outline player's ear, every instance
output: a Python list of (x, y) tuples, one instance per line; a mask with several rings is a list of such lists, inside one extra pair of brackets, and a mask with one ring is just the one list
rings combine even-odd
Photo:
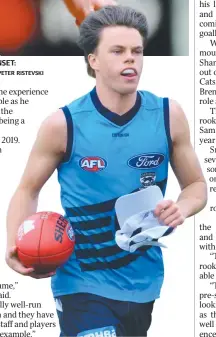
[(88, 61), (92, 69), (96, 71), (99, 70), (99, 62), (97, 57), (96, 54), (92, 53), (93, 54), (89, 54), (88, 57)]

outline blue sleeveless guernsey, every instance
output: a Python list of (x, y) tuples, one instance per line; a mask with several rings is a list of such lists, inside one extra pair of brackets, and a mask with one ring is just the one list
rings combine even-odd
[(104, 107), (99, 100), (95, 88), (90, 93), (74, 101), (63, 109), (67, 122), (68, 139), (66, 157), (58, 168), (58, 177), (61, 189), (61, 201), (65, 212), (65, 216), (69, 219), (75, 234), (76, 245), (75, 251), (67, 262), (57, 270), (56, 274), (52, 279), (52, 288), (54, 297), (62, 295), (77, 293), (90, 293), (116, 300), (144, 303), (149, 302), (159, 297), (164, 275), (162, 252), (159, 247), (144, 247), (133, 253), (121, 250), (115, 242), (115, 233), (119, 226), (114, 208), (116, 199), (123, 195), (134, 192), (153, 184), (159, 185), (164, 195), (166, 188), (169, 158), (172, 144), (170, 136), (168, 99), (158, 97), (146, 91), (138, 91), (136, 102), (133, 108), (122, 116), (113, 113)]

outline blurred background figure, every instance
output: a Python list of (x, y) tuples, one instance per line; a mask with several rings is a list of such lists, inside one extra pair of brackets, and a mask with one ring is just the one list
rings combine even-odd
[[(83, 55), (76, 43), (79, 32), (76, 19), (73, 17), (68, 9), (68, 3), (72, 0), (0, 0), (0, 55), (46, 56), (79, 56)], [(189, 0), (115, 0), (120, 5), (126, 5), (143, 12), (147, 17), (149, 28), (149, 41), (145, 51), (145, 55), (150, 56), (185, 56), (189, 54)]]
[(16, 50), (21, 48), (27, 43), (35, 37), (34, 35), (36, 32), (38, 25), (38, 17), (37, 8), (34, 2), (29, 0), (1, 0), (0, 3), (0, 51), (11, 52), (15, 52)]

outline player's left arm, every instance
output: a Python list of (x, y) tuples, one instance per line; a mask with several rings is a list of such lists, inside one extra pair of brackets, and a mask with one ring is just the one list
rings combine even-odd
[(177, 178), (181, 188), (181, 192), (176, 202), (169, 200), (164, 200), (158, 204), (155, 210), (155, 214), (164, 224), (175, 227), (183, 223), (185, 219), (199, 212), (205, 207), (207, 200), (207, 186), (196, 154), (192, 146), (190, 139), (190, 133), (188, 123), (185, 115), (182, 109), (178, 103), (171, 100), (170, 103), (170, 130), (173, 147), (171, 158), (170, 160), (172, 168)]

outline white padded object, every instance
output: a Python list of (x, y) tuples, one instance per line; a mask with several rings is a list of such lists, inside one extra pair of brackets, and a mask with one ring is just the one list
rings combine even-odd
[(159, 223), (158, 219), (154, 215), (154, 210), (156, 206), (163, 198), (161, 191), (158, 186), (151, 186), (143, 190), (120, 197), (116, 202), (115, 208), (120, 227), (120, 230), (116, 231), (115, 239), (118, 246), (122, 249), (130, 252), (134, 252), (138, 248), (142, 246), (149, 246), (147, 245), (166, 247), (165, 245), (155, 240), (157, 240), (166, 234), (169, 229), (170, 232), (170, 227)]

